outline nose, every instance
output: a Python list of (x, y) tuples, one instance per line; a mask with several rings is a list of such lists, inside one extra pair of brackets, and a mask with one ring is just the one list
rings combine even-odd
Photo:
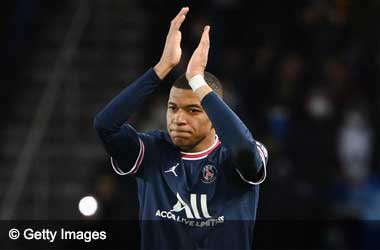
[(182, 110), (178, 110), (174, 116), (174, 119), (173, 120), (176, 125), (182, 125), (186, 124), (186, 120), (184, 112)]

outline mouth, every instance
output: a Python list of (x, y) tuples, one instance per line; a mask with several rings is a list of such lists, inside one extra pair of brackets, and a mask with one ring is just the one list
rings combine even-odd
[(182, 130), (170, 130), (170, 133), (173, 138), (186, 138), (190, 136), (191, 134), (191, 132), (190, 131)]

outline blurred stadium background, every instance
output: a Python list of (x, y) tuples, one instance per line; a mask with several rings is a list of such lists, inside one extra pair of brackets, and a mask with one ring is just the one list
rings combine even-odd
[[(269, 148), (268, 176), (261, 189), (258, 219), (267, 220), (349, 219), (359, 222), (380, 219), (379, 143), (380, 77), (380, 2), (376, 0), (361, 1), (345, 0), (244, 1), (239, 0), (179, 1), (159, 0), (66, 0), (62, 1), (32, 0), (4, 1), (1, 10), (1, 86), (0, 175), (1, 219), (84, 219), (78, 208), (78, 201), (89, 194), (95, 197), (99, 207), (92, 219), (132, 219), (137, 217), (137, 198), (133, 178), (117, 176), (113, 171), (92, 126), (93, 116), (118, 92), (159, 60), (170, 20), (181, 6), (190, 6), (190, 13), (182, 28), (183, 62), (168, 78), (163, 86), (132, 119), (131, 123), (141, 131), (159, 128), (165, 129), (165, 106), (170, 82), (185, 69), (187, 60), (197, 44), (203, 24), (211, 24), (211, 48), (207, 70), (217, 75), (227, 88), (226, 100), (251, 129), (255, 137)], [(332, 245), (371, 244), (373, 238), (362, 236), (358, 238), (348, 237), (338, 231), (332, 231), (324, 236)]]

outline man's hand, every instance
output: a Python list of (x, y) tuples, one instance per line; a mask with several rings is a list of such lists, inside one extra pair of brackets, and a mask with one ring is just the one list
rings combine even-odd
[(188, 64), (186, 72), (186, 76), (187, 80), (189, 80), (194, 76), (198, 74), (200, 74), (204, 77), (204, 73), (207, 63), (210, 44), (209, 34), (210, 26), (206, 25), (204, 28), (200, 42), (198, 46), (193, 53), (193, 54)]
[(154, 70), (161, 80), (180, 62), (182, 51), (180, 46), (181, 38), (181, 32), (178, 30), (185, 19), (187, 12), (188, 14), (189, 8), (187, 7), (183, 7), (174, 19), (172, 19), (169, 31), (167, 35), (163, 52), (159, 62), (154, 66)]

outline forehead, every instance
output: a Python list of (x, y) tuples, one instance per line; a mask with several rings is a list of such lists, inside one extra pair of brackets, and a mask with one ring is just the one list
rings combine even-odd
[(168, 102), (173, 103), (179, 106), (195, 105), (199, 105), (200, 107), (200, 102), (191, 89), (182, 89), (174, 87), (172, 87), (170, 91), (169, 98)]

